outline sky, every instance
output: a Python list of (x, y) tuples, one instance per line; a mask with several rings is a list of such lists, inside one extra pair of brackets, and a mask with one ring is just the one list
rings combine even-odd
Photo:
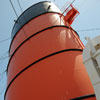
[[(11, 32), (14, 24), (14, 20), (16, 20), (17, 19), (11, 6), (9, 0), (0, 0), (0, 100), (4, 100), (4, 95), (6, 87), (6, 79), (7, 81), (6, 73), (2, 74), (6, 69), (8, 62), (9, 59), (8, 54), (9, 47), (11, 40)], [(78, 10), (80, 13), (80, 14), (75, 20), (72, 25), (72, 26), (78, 33), (80, 37), (80, 38), (84, 44), (85, 46), (87, 42), (84, 38), (88, 36), (88, 37), (93, 38), (99, 35), (100, 34), (100, 30), (98, 30), (99, 27), (100, 29), (100, 0), (76, 0), (74, 3), (74, 5)], [(19, 0), (22, 7), (23, 11), (32, 5), (43, 0)], [(71, 2), (73, 0), (49, 0), (55, 3), (60, 9), (62, 9), (66, 2), (70, 1)], [(18, 0), (12, 0), (15, 7), (18, 15), (20, 15), (22, 13), (19, 8), (17, 1)], [(82, 31), (84, 30), (88, 30), (88, 31)], [(4, 40), (7, 39), (6, 41), (1, 41)], [(92, 30), (91, 29), (95, 29), (97, 30)], [(62, 12), (65, 10), (61, 10)], [(4, 58), (6, 59), (1, 59)]]

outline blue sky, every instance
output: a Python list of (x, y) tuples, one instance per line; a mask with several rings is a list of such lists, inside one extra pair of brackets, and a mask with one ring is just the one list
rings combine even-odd
[[(72, 26), (76, 31), (79, 31), (78, 34), (79, 34), (81, 39), (84, 44), (86, 44), (86, 42), (84, 38), (87, 36), (91, 37), (92, 38), (99, 35), (100, 34), (100, 30), (88, 31), (80, 31), (78, 30), (82, 30), (93, 29), (100, 28), (100, 0), (76, 0), (74, 3), (75, 7), (79, 10), (80, 14), (73, 23)], [(0, 41), (1, 41), (10, 37), (11, 36), (11, 32), (14, 24), (14, 20), (16, 20), (16, 17), (14, 13), (10, 4), (9, 0), (1, 0), (0, 3)], [(4, 42), (0, 42), (0, 73), (1, 73), (5, 70), (6, 70), (7, 65), (9, 58), (8, 58), (1, 60), (1, 55), (2, 57), (2, 58), (8, 56), (7, 54), (9, 49), (9, 44), (10, 46), (11, 39), (8, 40)], [(4, 94), (6, 87), (6, 82), (7, 76), (6, 78), (6, 73), (4, 74), (0, 74), (0, 100), (4, 100)], [(33, 4), (38, 2), (42, 0), (19, 0), (23, 9), (23, 11), (27, 8)], [(61, 9), (66, 2), (69, 1), (73, 1), (71, 0), (52, 0), (50, 1), (55, 1), (55, 4)], [(18, 6), (17, 1), (18, 0), (12, 0), (19, 16), (21, 14), (21, 12)], [(3, 55), (5, 56), (2, 56)]]

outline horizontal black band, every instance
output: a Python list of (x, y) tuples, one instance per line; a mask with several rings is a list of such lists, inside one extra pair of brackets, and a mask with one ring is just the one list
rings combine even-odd
[[(12, 36), (11, 34), (12, 41), (14, 37), (15, 39), (15, 37), (20, 30), (21, 29), (29, 22), (35, 18), (39, 17), (40, 16), (45, 14), (52, 13), (62, 15), (60, 13), (56, 12), (46, 12), (44, 13), (43, 13), (30, 19), (27, 21), (26, 21), (22, 24), (23, 23), (19, 20), (20, 21), (16, 21), (16, 24), (15, 22), (14, 26), (12, 30), (12, 34), (11, 32)], [(23, 18), (26, 19), (26, 17)]]
[(67, 49), (63, 50), (60, 51), (56, 52), (55, 52), (44, 57), (39, 59), (40, 60), (38, 60), (34, 62), (28, 66), (26, 67), (15, 76), (11, 81), (7, 87), (4, 97), (4, 100), (5, 100), (6, 96), (6, 94), (8, 90), (11, 85), (20, 74), (21, 74), (26, 70), (31, 67), (33, 66), (31, 65), (34, 65), (39, 62), (52, 56), (62, 53), (72, 51), (78, 51), (82, 52), (84, 50), (80, 49)]
[[(8, 68), (11, 60), (14, 55), (21, 46), (27, 41), (31, 38), (37, 35), (42, 32), (47, 30), (50, 29), (57, 27), (62, 27), (70, 29), (74, 31), (75, 32), (73, 29), (68, 27), (69, 26), (59, 25), (54, 25), (56, 26), (52, 26), (44, 29), (32, 35), (22, 42), (16, 49), (11, 56), (7, 66), (7, 70), (8, 72)], [(76, 34), (78, 35), (77, 32)], [(11, 48), (11, 47), (10, 46), (10, 48)]]
[(12, 36), (12, 39), (16, 34), (16, 32), (17, 34), (19, 30), (26, 24), (31, 20), (41, 15), (48, 13), (60, 13), (61, 15), (61, 13), (57, 6), (49, 1), (43, 1), (38, 3), (33, 5), (24, 11), (19, 17), (14, 25), (11, 36)]
[[(42, 15), (49, 13), (53, 13), (61, 15), (60, 13), (54, 12), (46, 12), (44, 13), (43, 13), (27, 21), (27, 22), (20, 26), (19, 25), (19, 29), (16, 25), (18, 23), (15, 24), (12, 30), (12, 34), (13, 34), (10, 46), (11, 47), (12, 44), (16, 36), (20, 30), (21, 29), (25, 26), (24, 25), (25, 25), (33, 19)], [(25, 30), (23, 29), (24, 34), (25, 32)], [(10, 51), (10, 50), (9, 48), (9, 53)], [(75, 32), (77, 33), (76, 30)], [(25, 18), (26, 20), (26, 17)], [(26, 34), (25, 33), (25, 35), (26, 35)]]
[(90, 98), (95, 97), (95, 94), (90, 94), (88, 95), (87, 95), (75, 98), (69, 100), (81, 100)]

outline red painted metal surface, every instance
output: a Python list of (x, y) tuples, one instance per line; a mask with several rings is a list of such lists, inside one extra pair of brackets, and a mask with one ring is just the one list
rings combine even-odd
[(70, 26), (72, 24), (74, 20), (79, 14), (78, 10), (74, 8), (72, 4), (71, 3), (70, 7), (65, 10), (67, 12), (65, 17), (65, 21), (69, 23)]
[[(52, 27), (43, 31), (40, 32), (36, 35), (27, 40), (27, 38), (39, 31), (51, 26), (58, 25), (64, 25), (66, 26), (64, 18), (59, 16), (61, 15), (52, 13), (46, 13), (48, 14), (41, 15), (34, 19), (29, 22), (23, 27), (26, 33), (26, 37), (23, 31), (23, 29), (20, 30), (15, 37), (13, 41), (11, 46), (10, 53), (11, 54), (18, 48), (18, 49), (12, 57), (9, 63), (8, 70), (8, 87), (9, 87), (6, 93), (6, 100), (70, 100), (70, 99), (89, 94), (93, 94), (94, 93), (93, 88), (85, 68), (82, 61), (82, 52), (77, 50), (78, 49), (83, 49), (84, 47), (82, 43), (76, 33), (70, 28), (65, 27), (61, 26), (57, 27)], [(59, 51), (67, 50), (68, 49), (76, 49), (76, 50), (70, 51), (62, 52), (43, 59), (39, 61), (38, 60), (49, 55)], [(95, 98), (87, 99), (85, 100), (96, 100)], [(24, 70), (29, 64), (30, 66), (28, 69)], [(23, 41), (25, 41), (19, 48), (18, 47)], [(35, 64), (31, 64), (35, 62), (37, 62)]]

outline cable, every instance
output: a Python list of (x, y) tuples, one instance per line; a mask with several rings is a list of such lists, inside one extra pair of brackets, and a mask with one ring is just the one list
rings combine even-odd
[[(5, 73), (6, 71), (7, 73), (7, 68), (6, 70), (0, 73), (1, 79), (0, 77), (0, 82), (2, 80)], [(3, 59), (3, 55), (4, 57), (8, 52), (7, 50), (7, 52), (3, 54), (0, 58), (0, 60), (2, 60), (6, 58), (5, 56)], [(0, 65), (2, 63), (1, 61)], [(8, 57), (7, 56), (7, 58), (8, 58)]]
[[(23, 10), (19, 1), (20, 0), (17, 0), (19, 7), (21, 11), (22, 14)], [(26, 20), (25, 16), (24, 15), (23, 13), (24, 20)]]
[[(100, 30), (100, 28), (96, 28), (94, 29), (89, 29), (81, 30), (77, 30), (77, 32), (89, 31), (93, 31)], [(62, 13), (63, 15), (70, 6), (72, 4), (76, 1), (74, 0), (73, 0), (69, 6), (68, 6), (66, 10), (64, 10), (64, 12)], [(62, 7), (64, 8), (64, 7), (66, 4)], [(67, 3), (67, 2), (66, 1), (66, 3)]]
[(3, 74), (8, 71), (6, 69), (5, 71), (0, 73), (1, 76)]
[[(74, 0), (70, 3), (70, 4), (63, 12), (59, 17), (54, 23), (55, 24), (63, 15), (70, 6), (72, 4), (76, 1)], [(64, 3), (64, 5), (63, 8), (65, 5)], [(67, 2), (66, 1), (66, 3), (67, 3)], [(61, 9), (62, 9), (62, 8), (61, 7)]]
[(13, 4), (11, 0), (9, 0), (12, 7), (17, 18), (18, 18), (18, 16)]
[(1, 75), (0, 76), (0, 83), (2, 81), (4, 74), (3, 74)]
[[(18, 20), (18, 15), (13, 4), (11, 0), (9, 0), (14, 12)], [(27, 37), (26, 33), (24, 29), (24, 28), (22, 28), (23, 30), (24, 35), (25, 33), (26, 39)], [(20, 19), (19, 21), (20, 26), (21, 24)], [(17, 21), (17, 23), (18, 23), (18, 22)]]
[(0, 58), (4, 57), (7, 53), (8, 54), (9, 51), (8, 51), (4, 53)]
[(6, 84), (3, 89), (0, 91), (0, 96), (6, 88)]
[[(20, 0), (17, 0), (19, 7), (21, 11), (22, 14), (23, 12), (23, 10), (19, 1)], [(26, 19), (23, 13), (24, 20), (26, 20)]]
[(20, 8), (21, 12), (23, 12), (21, 5), (19, 1), (20, 0), (17, 0), (18, 4)]
[(100, 30), (100, 28), (95, 28), (93, 29), (89, 29), (81, 30), (77, 30), (77, 32), (89, 31), (93, 31)]
[[(17, 0), (19, 7), (21, 11), (22, 14), (23, 12), (23, 10), (19, 1), (20, 0)], [(24, 20), (26, 20), (25, 16), (24, 15), (23, 13)], [(27, 25), (30, 27), (30, 24)]]
[[(7, 71), (6, 69), (4, 72), (0, 73), (1, 75), (2, 73), (2, 79), (1, 77), (0, 81), (4, 78), (5, 71), (6, 73)], [(6, 88), (6, 84), (3, 89), (0, 91), (0, 96)], [(0, 83), (1, 83), (2, 82), (0, 82)]]
[(3, 60), (10, 57), (12, 55), (8, 55), (10, 56), (0, 57), (0, 60)]
[[(10, 51), (8, 51), (2, 55), (0, 58), (0, 60), (2, 60), (7, 58), (11, 56), (5, 56)], [(4, 57), (5, 56), (5, 57)]]
[(64, 14), (70, 6), (71, 5), (76, 1), (74, 0), (73, 0), (70, 5), (66, 8), (62, 14)]
[(11, 56), (8, 56), (0, 58), (0, 60), (3, 60), (10, 57)]
[[(93, 31), (100, 30), (100, 28), (95, 28), (93, 29), (89, 29), (81, 30), (77, 30), (77, 32), (89, 31)], [(69, 7), (71, 7), (69, 6), (75, 2), (75, 0), (73, 0), (70, 5), (66, 8), (66, 10), (64, 10), (62, 14), (64, 14)], [(68, 3), (67, 1), (61, 9), (65, 9), (66, 4)], [(56, 22), (61, 16), (55, 21), (56, 24)]]
[(4, 77), (4, 76), (7, 71), (6, 71), (2, 72), (2, 74), (0, 76), (0, 83)]
[[(3, 79), (4, 74), (7, 72), (7, 69), (0, 73), (0, 76), (1, 76), (0, 81)], [(0, 60), (4, 60), (3, 56), (6, 55), (8, 53), (8, 51), (5, 53), (0, 57)], [(2, 62), (0, 62), (0, 66), (3, 63), (3, 61)], [(1, 59), (2, 57), (3, 59)], [(8, 58), (8, 57), (7, 57)], [(6, 59), (6, 58), (5, 58)]]
[(0, 41), (0, 43), (7, 41), (12, 38), (10, 37), (8, 38), (7, 38), (3, 40)]
[(65, 11), (63, 10), (66, 9), (66, 6), (69, 6), (67, 5), (71, 3), (68, 1), (62, 6), (61, 11)]

